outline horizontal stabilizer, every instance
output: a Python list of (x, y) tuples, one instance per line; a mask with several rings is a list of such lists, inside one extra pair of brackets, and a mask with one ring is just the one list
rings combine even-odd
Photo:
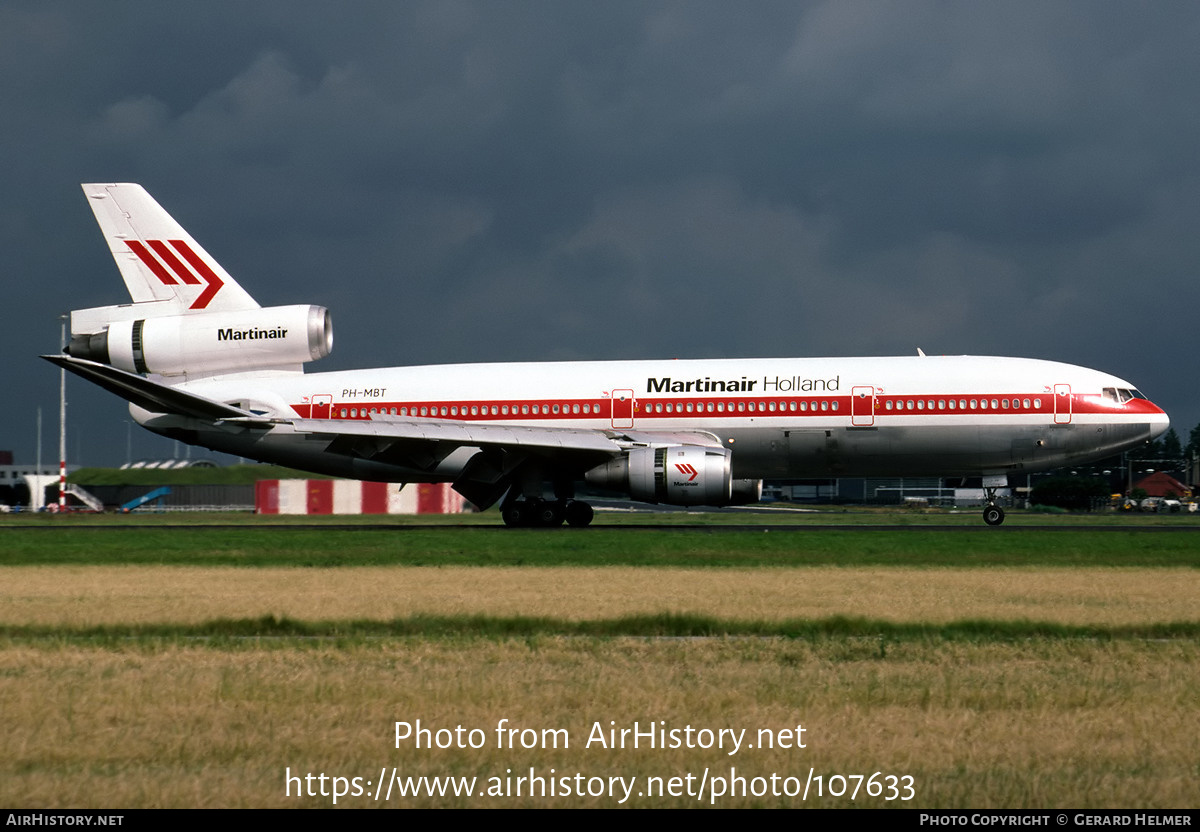
[(43, 358), (109, 391), (148, 411), (175, 414), (213, 420), (235, 418), (257, 418), (254, 414), (236, 407), (193, 394), (108, 365), (63, 355), (42, 355)]

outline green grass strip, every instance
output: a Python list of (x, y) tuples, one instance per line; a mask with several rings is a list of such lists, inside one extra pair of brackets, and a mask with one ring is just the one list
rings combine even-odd
[(1031, 621), (964, 620), (939, 624), (912, 622), (899, 623), (884, 620), (839, 616), (820, 619), (797, 619), (781, 621), (741, 620), (666, 613), (577, 621), (544, 617), (448, 616), (420, 615), (390, 620), (319, 621), (311, 622), (268, 616), (252, 619), (221, 619), (193, 624), (150, 624), (79, 627), (33, 625), (0, 627), (0, 639), (15, 641), (88, 641), (113, 642), (131, 639), (200, 639), (309, 638), (342, 639), (389, 637), (467, 637), (500, 638), (540, 636), (686, 638), (709, 637), (769, 637), (793, 639), (860, 638), (986, 642), (1038, 639), (1128, 640), (1133, 639), (1192, 639), (1200, 637), (1200, 620), (1117, 626), (1069, 625)]
[(815, 530), (745, 533), (670, 529), (654, 530), (606, 529), (538, 531), (474, 528), (370, 530), (340, 530), (317, 527), (278, 529), (257, 527), (179, 528), (148, 526), (128, 529), (0, 529), (0, 566), (69, 564), (82, 565), (149, 564), (189, 566), (248, 566), (342, 567), (400, 565), (629, 566), (736, 567), (831, 565), (858, 566), (1079, 566), (1200, 567), (1200, 536), (1190, 533), (1125, 531), (951, 530)]

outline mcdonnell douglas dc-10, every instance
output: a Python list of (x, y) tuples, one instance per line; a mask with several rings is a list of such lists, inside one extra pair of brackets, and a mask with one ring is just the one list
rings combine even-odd
[(328, 355), (332, 346), (331, 316), (324, 307), (304, 305), (263, 308), (137, 184), (89, 184), (82, 186), (134, 302), (71, 312), (71, 340), (64, 354), (45, 358), (128, 400), (134, 420), (157, 434), (222, 452), (330, 475), (395, 483), (446, 482), (481, 509), (500, 502), (504, 523), (516, 526), (588, 525), (593, 508), (574, 496), (578, 481), (624, 494), (636, 501), (681, 506), (724, 506), (757, 502), (765, 479), (919, 476), (983, 478), (986, 523), (998, 525), (1005, 517), (994, 496), (1009, 477), (1116, 455), (1166, 431), (1169, 417), (1127, 382), (1096, 370), (1042, 360), (973, 356), (687, 360), (467, 364), (306, 373), (302, 365)]

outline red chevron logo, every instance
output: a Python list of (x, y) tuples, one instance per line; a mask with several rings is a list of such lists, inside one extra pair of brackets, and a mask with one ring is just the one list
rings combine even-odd
[(698, 475), (697, 469), (691, 464), (686, 464), (676, 463), (675, 466), (680, 473), (686, 476), (689, 475), (688, 480), (690, 482), (694, 480)]
[(181, 282), (188, 285), (206, 285), (191, 305), (190, 309), (205, 309), (223, 286), (223, 281), (184, 240), (148, 240), (144, 242), (131, 239), (127, 244), (131, 250), (142, 262), (164, 285), (175, 286)]

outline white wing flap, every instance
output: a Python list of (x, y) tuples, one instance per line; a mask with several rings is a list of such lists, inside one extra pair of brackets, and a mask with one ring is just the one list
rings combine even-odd
[(622, 451), (622, 446), (617, 440), (595, 430), (487, 425), (473, 425), (444, 421), (422, 421), (398, 417), (378, 416), (370, 421), (301, 419), (287, 420), (299, 432), (341, 436), (448, 443), (458, 446), (503, 446), (516, 448), (585, 451), (613, 454)]

